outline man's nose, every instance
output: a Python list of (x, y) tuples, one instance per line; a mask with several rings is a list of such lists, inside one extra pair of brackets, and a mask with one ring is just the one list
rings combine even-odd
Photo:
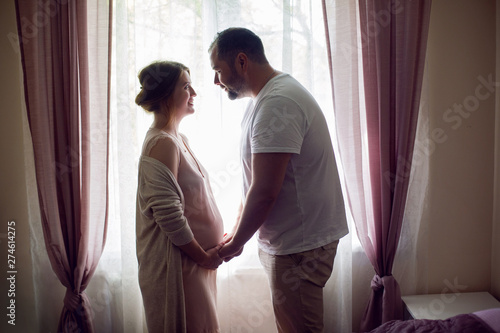
[(218, 73), (215, 73), (214, 80), (214, 84), (216, 85), (220, 85), (220, 82), (218, 78)]

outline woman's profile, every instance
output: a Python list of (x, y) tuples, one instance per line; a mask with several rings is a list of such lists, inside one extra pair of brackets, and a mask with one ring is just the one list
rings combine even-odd
[(220, 332), (216, 311), (216, 269), (222, 262), (218, 254), (223, 238), (223, 224), (210, 187), (207, 173), (190, 148), (186, 137), (179, 133), (179, 125), (184, 117), (195, 112), (193, 101), (196, 94), (191, 85), (190, 72), (186, 66), (175, 62), (162, 61), (153, 63), (141, 70), (138, 76), (142, 87), (134, 102), (154, 115), (154, 120), (146, 135), (139, 162), (136, 221), (136, 240), (139, 269), (139, 283), (143, 299), (149, 333), (164, 332)]

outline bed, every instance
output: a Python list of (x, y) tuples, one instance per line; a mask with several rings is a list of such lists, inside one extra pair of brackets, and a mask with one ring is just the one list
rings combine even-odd
[(372, 333), (451, 333), (455, 332), (466, 333), (500, 333), (500, 308), (495, 308), (467, 314), (462, 314), (443, 320), (418, 319), (406, 320), (396, 320), (388, 322), (369, 332)]

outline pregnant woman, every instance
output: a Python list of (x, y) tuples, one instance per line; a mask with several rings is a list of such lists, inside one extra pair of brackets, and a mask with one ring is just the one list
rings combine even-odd
[(222, 262), (218, 254), (223, 238), (223, 223), (211, 190), (207, 173), (190, 148), (186, 137), (178, 132), (179, 124), (185, 116), (194, 113), (193, 98), (197, 95), (192, 87), (189, 68), (179, 63), (163, 61), (153, 63), (142, 70), (138, 76), (142, 87), (134, 102), (154, 115), (154, 121), (145, 138), (139, 162), (136, 227), (137, 255), (139, 266), (139, 281), (144, 304), (149, 333), (164, 332), (220, 332), (216, 311), (216, 269)]

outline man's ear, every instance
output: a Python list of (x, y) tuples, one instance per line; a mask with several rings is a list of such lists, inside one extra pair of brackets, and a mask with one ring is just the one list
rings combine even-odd
[(235, 67), (244, 72), (246, 72), (248, 67), (248, 58), (246, 54), (242, 52), (241, 52), (237, 54), (235, 61)]

